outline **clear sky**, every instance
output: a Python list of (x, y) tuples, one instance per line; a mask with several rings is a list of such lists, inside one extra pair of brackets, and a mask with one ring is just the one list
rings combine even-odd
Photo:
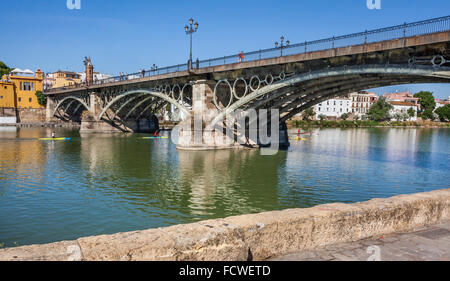
[[(8, 66), (35, 70), (39, 68), (46, 72), (61, 70), (82, 71), (84, 67), (82, 63), (84, 56), (91, 56), (96, 71), (116, 75), (120, 72), (129, 73), (136, 72), (142, 68), (149, 69), (153, 63), (160, 67), (187, 62), (189, 50), (189, 42), (183, 28), (191, 16), (199, 22), (199, 30), (194, 35), (194, 58), (204, 59), (237, 53), (242, 50), (247, 51), (269, 48), (283, 35), (293, 43), (340, 35), (448, 15), (450, 10), (450, 0), (381, 0), (381, 10), (371, 10), (366, 7), (366, 0), (300, 0), (282, 1), (250, 0), (229, 0), (225, 1), (213, 0), (122, 0), (81, 0), (81, 10), (69, 10), (66, 5), (66, 0), (19, 0), (2, 3), (0, 21), (2, 28), (0, 50), (0, 60), (5, 62)], [(437, 97), (450, 97), (450, 85), (407, 85), (388, 89), (408, 90), (415, 91), (431, 89)], [(383, 93), (387, 89), (377, 89), (377, 93)]]

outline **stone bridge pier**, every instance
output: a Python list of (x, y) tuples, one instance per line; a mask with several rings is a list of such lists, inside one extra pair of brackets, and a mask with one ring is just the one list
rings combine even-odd
[[(173, 132), (177, 135), (176, 140), (178, 149), (185, 150), (208, 150), (238, 148), (255, 148), (263, 146), (270, 146), (280, 148), (285, 148), (289, 146), (289, 141), (286, 122), (279, 122), (278, 116), (276, 116), (276, 124), (271, 124), (271, 120), (262, 122), (260, 116), (256, 111), (256, 118), (254, 119), (247, 117), (243, 123), (238, 122), (240, 115), (235, 115), (234, 111), (218, 122), (214, 123), (214, 120), (220, 112), (215, 105), (213, 99), (215, 88), (219, 96), (227, 90), (217, 85), (217, 81), (205, 80), (198, 80), (192, 83), (192, 109), (189, 116), (178, 125)], [(263, 142), (261, 134), (263, 131), (267, 133), (267, 138)], [(277, 132), (272, 134), (272, 130)]]

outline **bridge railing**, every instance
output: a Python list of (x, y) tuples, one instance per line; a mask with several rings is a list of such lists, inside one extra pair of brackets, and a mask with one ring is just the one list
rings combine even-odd
[[(289, 45), (282, 48), (272, 48), (244, 53), (244, 57), (243, 61), (253, 61), (291, 55), (332, 49), (342, 47), (365, 44), (428, 34), (450, 30), (450, 16), (446, 16), (437, 18), (378, 29), (329, 38)], [(142, 78), (188, 70), (188, 63), (172, 66), (152, 69), (130, 74), (124, 74), (114, 77), (94, 81), (93, 85), (99, 85)], [(192, 63), (194, 68), (203, 68), (215, 66), (231, 64), (239, 62), (238, 54), (233, 55), (204, 60)], [(47, 93), (63, 89), (67, 89), (81, 87), (86, 87), (85, 83), (71, 86), (51, 89)]]
[[(443, 31), (450, 30), (450, 16), (449, 16), (422, 21), (373, 30), (350, 34), (336, 37), (332, 37), (308, 42), (304, 42), (283, 47), (273, 48), (244, 53), (244, 61), (253, 61), (258, 60), (298, 54), (332, 49), (342, 47), (365, 44), (409, 37), (434, 33)], [(230, 64), (239, 62), (238, 54), (200, 61), (200, 68), (213, 66)]]

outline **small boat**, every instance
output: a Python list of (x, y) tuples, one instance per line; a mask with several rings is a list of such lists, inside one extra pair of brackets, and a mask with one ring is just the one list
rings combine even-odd
[(65, 140), (63, 141), (71, 140), (71, 138), (61, 137), (63, 138), (39, 138), (39, 140), (46, 141), (51, 141), (51, 140), (55, 141), (59, 140), (57, 141)]
[(294, 137), (289, 139), (299, 141), (305, 141), (309, 139), (306, 138)]
[(142, 137), (142, 139), (168, 139), (168, 137), (166, 136), (154, 136), (150, 137)]

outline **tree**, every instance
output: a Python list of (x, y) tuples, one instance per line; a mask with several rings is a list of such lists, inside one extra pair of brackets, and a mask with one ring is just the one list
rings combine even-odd
[(436, 104), (435, 99), (432, 92), (424, 91), (422, 91), (415, 94), (414, 97), (419, 98), (419, 104), (421, 105), (421, 109), (420, 116), (424, 119), (434, 119), (433, 114), (434, 108), (435, 110)]
[(403, 112), (402, 115), (402, 119), (405, 121), (409, 119), (410, 117), (408, 113)]
[(375, 102), (369, 110), (368, 115), (368, 116), (371, 120), (378, 121), (387, 121), (391, 118), (390, 117), (389, 111), (393, 109), (392, 105), (388, 103), (384, 97), (380, 97), (377, 102)]
[(439, 108), (435, 110), (435, 112), (438, 116), (441, 121), (443, 122), (447, 120), (448, 121), (450, 121), (450, 104), (446, 104), (445, 106), (439, 107)]
[(327, 117), (327, 116), (323, 114), (319, 114), (321, 115), (318, 115), (318, 117), (320, 120), (321, 121), (325, 120)]
[(37, 90), (35, 94), (37, 98), (39, 104), (43, 106), (45, 106), (47, 101), (47, 97), (41, 92), (43, 91)]
[(398, 112), (394, 114), (393, 118), (397, 121), (403, 121), (403, 114), (399, 112)]
[(12, 69), (10, 68), (1, 61), (0, 62), (0, 80), (2, 76), (6, 74), (9, 74)]
[(340, 118), (345, 121), (346, 120), (350, 117), (349, 116), (347, 113), (343, 113)]
[(302, 116), (304, 120), (309, 121), (310, 121), (311, 117), (313, 117), (315, 114), (313, 107), (311, 107), (307, 108), (307, 109), (303, 111)]
[(416, 113), (414, 109), (415, 108), (410, 107), (407, 111), (408, 117), (409, 115), (409, 120), (414, 117), (415, 117)]

